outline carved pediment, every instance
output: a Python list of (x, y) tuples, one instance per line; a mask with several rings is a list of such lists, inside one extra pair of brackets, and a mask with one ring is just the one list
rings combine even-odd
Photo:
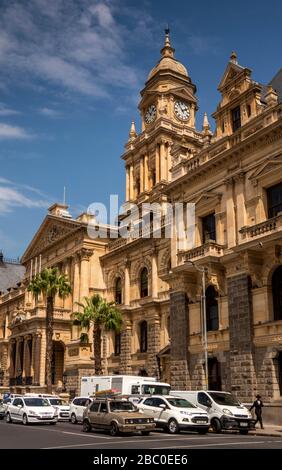
[(209, 203), (214, 202), (212, 203), (217, 202), (221, 199), (222, 195), (222, 193), (209, 191), (211, 192), (205, 192), (200, 195), (194, 202), (196, 205)]
[(67, 220), (60, 217), (56, 217), (48, 215), (43, 222), (24, 254), (22, 258), (23, 263), (29, 259), (31, 259), (44, 251), (48, 247), (63, 239), (71, 233), (77, 231), (81, 227), (81, 223), (71, 220)]
[(244, 68), (241, 66), (235, 63), (229, 62), (229, 63), (224, 73), (218, 88), (220, 91), (225, 87), (233, 82), (238, 79), (240, 75), (244, 74), (246, 71), (250, 72), (249, 69)]
[(171, 93), (176, 96), (176, 97), (187, 101), (187, 100), (191, 102), (197, 103), (197, 100), (190, 89), (189, 89), (185, 87), (180, 87), (170, 90), (170, 94)]
[(271, 173), (276, 171), (281, 172), (282, 160), (282, 156), (281, 154), (274, 157), (269, 158), (268, 160), (259, 165), (257, 169), (249, 176), (249, 180), (250, 180), (254, 183), (255, 183), (261, 178)]

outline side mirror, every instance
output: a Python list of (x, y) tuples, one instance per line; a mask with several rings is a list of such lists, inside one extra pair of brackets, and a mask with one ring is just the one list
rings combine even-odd
[(206, 402), (206, 406), (209, 407), (213, 406), (212, 405), (212, 401), (211, 400), (207, 400)]
[(160, 404), (159, 407), (160, 408), (164, 410), (168, 407), (164, 404)]

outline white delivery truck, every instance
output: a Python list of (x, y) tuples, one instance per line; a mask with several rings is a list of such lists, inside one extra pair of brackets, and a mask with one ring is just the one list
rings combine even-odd
[(81, 378), (81, 396), (92, 396), (96, 393), (105, 390), (113, 390), (124, 395), (132, 396), (131, 402), (135, 403), (138, 402), (141, 396), (156, 394), (161, 395), (168, 395), (171, 387), (168, 383), (158, 382), (155, 377), (132, 376), (128, 375), (113, 375), (111, 376), (90, 376)]
[(254, 429), (254, 421), (250, 412), (245, 406), (241, 404), (239, 400), (230, 393), (222, 391), (199, 390), (197, 391), (171, 391), (170, 394), (176, 397), (184, 398), (196, 406), (205, 410), (208, 414), (210, 420), (211, 426), (215, 432), (219, 433), (223, 430), (238, 430), (242, 434), (247, 434), (249, 430)]

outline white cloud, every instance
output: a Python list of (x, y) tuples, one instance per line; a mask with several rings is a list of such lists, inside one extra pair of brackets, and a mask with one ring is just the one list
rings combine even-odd
[[(148, 15), (139, 14), (138, 18), (136, 7), (131, 7), (131, 12), (136, 11), (135, 15), (128, 16), (124, 13), (121, 21), (120, 11), (123, 7), (121, 3), (114, 0), (79, 0), (31, 0), (23, 5), (21, 0), (0, 2), (0, 66), (4, 76), (4, 83), (9, 83), (13, 80), (21, 80), (21, 83), (35, 83), (45, 84), (49, 82), (70, 91), (94, 97), (103, 97), (111, 95), (111, 90), (117, 87), (128, 87), (135, 90), (140, 87), (139, 77), (140, 73), (129, 61), (132, 45), (136, 39), (134, 32), (142, 25), (147, 37), (152, 24), (151, 19)], [(121, 23), (125, 20), (128, 24)]]
[[(16, 208), (20, 207), (29, 208), (47, 208), (50, 204), (50, 200), (39, 190), (35, 188), (31, 187), (27, 185), (16, 184), (4, 178), (0, 178), (0, 216), (12, 212)], [(34, 195), (35, 194), (41, 197), (39, 198), (35, 198)], [(32, 195), (29, 194), (31, 191)]]
[(10, 108), (8, 108), (2, 103), (0, 103), (0, 116), (6, 116), (17, 115), (22, 114), (18, 111)]
[(12, 126), (8, 124), (2, 123), (0, 123), (0, 140), (7, 139), (30, 139), (35, 137), (35, 136), (28, 133), (24, 128), (17, 126)]
[(38, 110), (39, 114), (40, 114), (47, 117), (52, 118), (58, 118), (62, 117), (62, 116), (61, 112), (54, 109), (52, 109), (47, 107), (43, 107)]

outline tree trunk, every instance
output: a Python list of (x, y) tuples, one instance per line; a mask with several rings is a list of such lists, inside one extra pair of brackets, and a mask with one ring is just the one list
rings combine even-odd
[(94, 365), (95, 375), (101, 375), (102, 373), (101, 360), (101, 331), (100, 327), (96, 327), (94, 326), (93, 334), (94, 350)]
[(53, 326), (54, 304), (54, 300), (52, 296), (47, 297), (46, 320), (46, 350), (45, 369), (46, 385), (47, 389), (47, 393), (52, 393), (52, 367), (53, 345)]

